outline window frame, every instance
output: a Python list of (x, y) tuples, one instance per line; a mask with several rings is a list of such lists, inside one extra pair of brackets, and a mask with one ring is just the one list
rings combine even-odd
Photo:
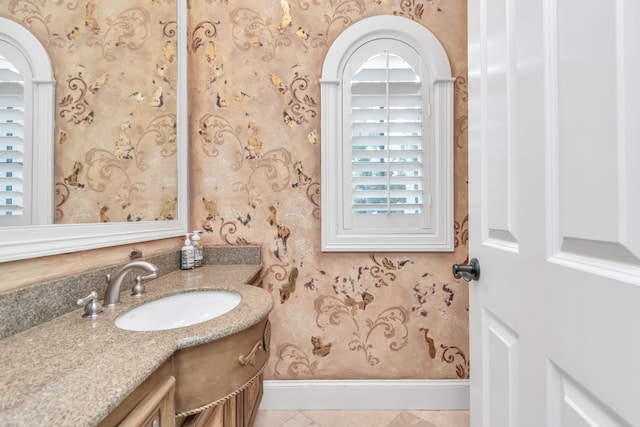
[[(453, 95), (454, 79), (446, 52), (433, 33), (420, 24), (409, 19), (396, 16), (374, 16), (357, 22), (342, 32), (330, 47), (324, 61), (320, 82), (321, 88), (321, 160), (322, 164), (321, 209), (321, 248), (323, 252), (450, 252), (454, 250), (453, 209)], [(350, 129), (351, 114), (346, 109), (343, 97), (345, 92), (350, 93), (350, 81), (346, 81), (347, 69), (354, 54), (370, 42), (382, 40), (403, 44), (411, 48), (424, 69), (419, 72), (424, 84), (428, 84), (428, 99), (423, 99), (423, 119), (426, 123), (429, 140), (423, 150), (429, 150), (427, 154), (431, 196), (431, 205), (424, 215), (429, 215), (427, 227), (411, 229), (399, 229), (389, 225), (380, 225), (374, 228), (352, 229), (346, 224), (345, 215), (351, 213), (348, 192), (351, 185), (351, 177), (346, 175), (345, 170), (350, 170), (351, 158), (344, 145), (351, 146)]]

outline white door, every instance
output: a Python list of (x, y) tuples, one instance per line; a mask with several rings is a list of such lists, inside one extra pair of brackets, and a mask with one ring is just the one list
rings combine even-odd
[(471, 352), (471, 418), (473, 427), (607, 426), (640, 426), (640, 24), (640, 1), (632, 0), (469, 0), (469, 129), (470, 255), (481, 263), (480, 281), (470, 282)]

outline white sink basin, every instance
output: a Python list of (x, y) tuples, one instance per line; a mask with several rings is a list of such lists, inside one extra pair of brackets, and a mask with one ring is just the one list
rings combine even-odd
[(119, 328), (132, 331), (155, 331), (173, 329), (200, 323), (222, 315), (230, 311), (240, 303), (241, 297), (237, 292), (222, 290), (213, 290), (209, 291), (200, 291), (181, 293), (145, 303), (119, 316), (115, 321), (115, 325)]

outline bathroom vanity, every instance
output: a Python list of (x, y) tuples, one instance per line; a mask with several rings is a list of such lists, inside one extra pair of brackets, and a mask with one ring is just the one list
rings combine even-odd
[[(262, 373), (269, 354), (270, 328), (268, 317), (273, 305), (271, 294), (252, 284), (259, 278), (260, 265), (209, 265), (195, 270), (172, 272), (146, 283), (146, 293), (141, 297), (131, 297), (127, 291), (121, 293), (121, 303), (114, 308), (104, 308), (104, 312), (95, 319), (82, 318), (83, 310), (79, 309), (0, 341), (0, 363), (3, 367), (3, 380), (0, 384), (0, 419), (8, 425), (103, 426), (252, 426), (262, 394)], [(170, 294), (216, 289), (239, 293), (242, 299), (237, 306), (223, 315), (194, 325), (159, 331), (131, 331), (118, 328), (114, 324), (116, 317), (144, 303)]]
[(212, 342), (178, 350), (139, 386), (113, 411), (101, 422), (99, 426), (129, 425), (134, 426), (181, 426), (188, 427), (203, 426), (248, 427), (252, 425), (262, 396), (262, 371), (269, 355), (270, 324), (265, 317), (257, 324), (245, 330)]

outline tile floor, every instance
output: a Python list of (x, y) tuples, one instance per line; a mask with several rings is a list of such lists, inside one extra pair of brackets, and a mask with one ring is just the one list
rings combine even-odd
[(300, 411), (258, 411), (254, 427), (469, 427), (469, 411), (463, 411)]

